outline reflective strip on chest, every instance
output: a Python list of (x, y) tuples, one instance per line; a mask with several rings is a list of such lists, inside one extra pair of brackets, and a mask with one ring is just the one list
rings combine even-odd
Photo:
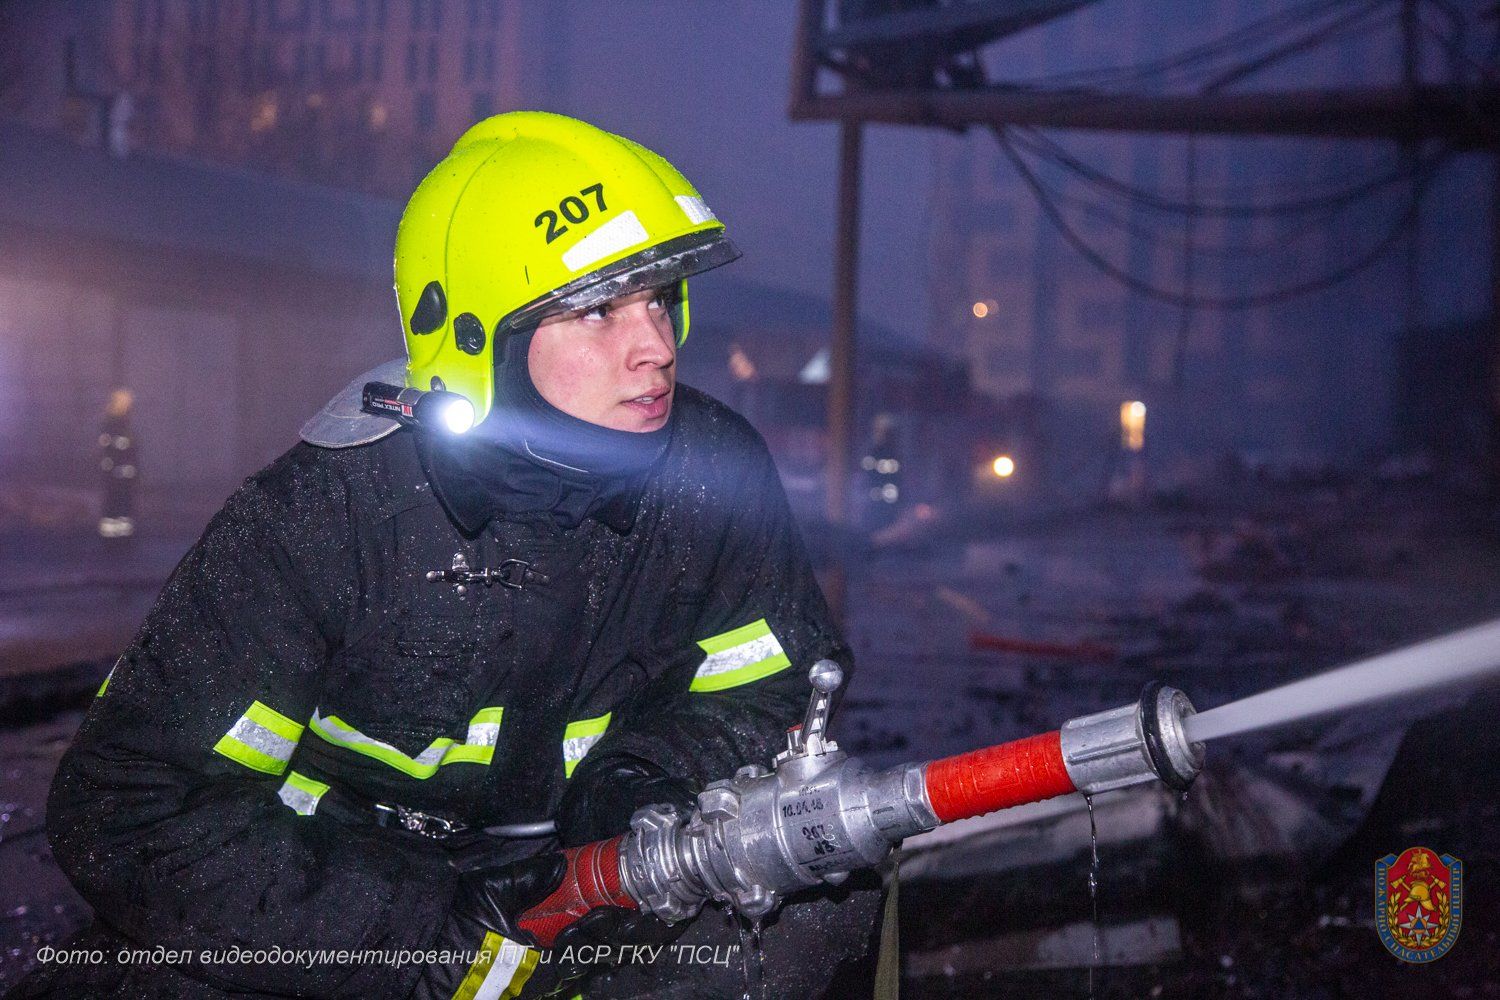
[(273, 775), (279, 775), (284, 772), (303, 731), (304, 727), (262, 703), (255, 701), (214, 746), (214, 751), (251, 769)]
[(596, 742), (600, 739), (607, 729), (612, 713), (605, 713), (603, 716), (569, 723), (565, 730), (563, 745), (563, 753), (565, 776), (570, 777), (576, 767)]
[(278, 796), (284, 804), (300, 815), (309, 816), (314, 814), (320, 799), (329, 789), (328, 785), (310, 778), (294, 770), (288, 772), (284, 782), (278, 792)]
[(389, 744), (365, 735), (336, 716), (324, 716), (316, 709), (308, 726), (325, 741), (382, 762), (414, 778), (425, 779), (435, 774), (440, 766), (456, 763), (490, 764), (498, 737), (503, 711), (500, 706), (481, 709), (470, 722), (465, 742), (460, 744), (450, 738), (443, 737), (436, 739), (423, 751), (415, 757), (408, 756)]
[(540, 952), (510, 940), (492, 931), (487, 931), (479, 950), (479, 957), (473, 964), (453, 996), (453, 1000), (510, 1000), (518, 996), (538, 964)]
[(790, 661), (764, 618), (697, 643), (707, 655), (700, 665), (690, 686), (692, 692), (712, 692), (734, 687), (764, 678), (790, 666)]

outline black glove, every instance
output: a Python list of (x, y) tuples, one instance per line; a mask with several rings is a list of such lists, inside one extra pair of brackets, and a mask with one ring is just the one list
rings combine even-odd
[(465, 871), (461, 877), (452, 913), (512, 940), (534, 945), (535, 939), (517, 926), (521, 914), (546, 898), (562, 883), (566, 870), (566, 859), (561, 853), (550, 852), (497, 867), (483, 867)]
[[(476, 853), (454, 859), (461, 875), (448, 918), (431, 950), (468, 955), (468, 960), (425, 964), (413, 1000), (449, 1000), (471, 975), (483, 982), (487, 976), (501, 977), (500, 991), (525, 985), (519, 997), (547, 997), (581, 977), (586, 970), (550, 962), (537, 964), (536, 940), (517, 925), (522, 914), (549, 896), (563, 882), (567, 861), (561, 853), (551, 852), (497, 866), (476, 865)], [(490, 931), (506, 939), (506, 943), (488, 959), (473, 960), (473, 954), (481, 951)]]
[(670, 925), (643, 911), (611, 906), (593, 909), (558, 935), (553, 951), (561, 951), (571, 946), (576, 950), (579, 945), (591, 945), (597, 948), (622, 946), (663, 945), (678, 939), (690, 923), (685, 921)]
[(613, 762), (602, 768), (592, 769), (575, 774), (561, 800), (557, 815), (558, 834), (564, 847), (577, 846), (615, 836), (627, 831), (634, 811), (646, 805), (667, 804), (675, 806), (683, 817), (688, 817), (696, 806), (696, 791), (690, 783), (641, 758), (629, 757)]
[[(498, 954), (476, 971), (474, 960), (426, 965), (413, 1000), (448, 1000), (472, 974), (483, 981), (488, 969), (505, 980), (500, 989), (519, 989), (519, 998), (571, 995), (577, 984), (597, 969), (625, 959), (640, 960), (640, 952), (625, 953), (621, 946), (664, 945), (679, 937), (689, 922), (670, 925), (642, 911), (613, 906), (594, 909), (559, 934), (548, 954), (536, 955), (537, 940), (517, 924), (523, 914), (546, 898), (561, 884), (566, 872), (566, 858), (557, 851), (499, 865), (492, 862), (503, 853), (485, 837), (456, 846), (449, 860), (461, 874), (458, 889), (447, 921), (433, 951), (479, 952), (489, 931), (507, 939)], [(531, 950), (522, 966), (522, 944)]]
[(588, 980), (591, 975), (622, 963), (631, 964), (673, 960), (662, 948), (682, 935), (691, 921), (669, 925), (652, 915), (623, 907), (607, 906), (594, 909), (559, 933), (551, 951), (551, 960), (556, 965), (562, 982), (572, 984)]

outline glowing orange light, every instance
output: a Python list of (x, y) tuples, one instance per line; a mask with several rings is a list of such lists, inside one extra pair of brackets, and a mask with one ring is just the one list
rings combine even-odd
[(1144, 449), (1144, 434), (1147, 410), (1146, 405), (1140, 401), (1128, 401), (1121, 404), (1120, 411), (1121, 435), (1122, 446), (1128, 451), (1139, 452)]
[(748, 381), (756, 378), (757, 370), (753, 362), (741, 347), (737, 344), (732, 346), (728, 363), (731, 374), (737, 381)]
[(997, 477), (1004, 478), (1008, 478), (1014, 474), (1016, 467), (1014, 460), (1009, 455), (1000, 455), (995, 458), (992, 464), (992, 470)]

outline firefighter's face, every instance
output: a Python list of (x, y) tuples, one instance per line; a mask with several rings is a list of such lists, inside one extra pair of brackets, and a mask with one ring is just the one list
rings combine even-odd
[(668, 422), (675, 382), (676, 337), (671, 317), (669, 289), (656, 289), (625, 295), (589, 310), (559, 315), (542, 321), (532, 339), (527, 361), (533, 383), (546, 401), (567, 414), (610, 429), (637, 432), (656, 431)]

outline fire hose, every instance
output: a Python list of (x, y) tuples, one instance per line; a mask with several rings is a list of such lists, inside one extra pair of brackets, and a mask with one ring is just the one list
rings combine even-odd
[(614, 906), (644, 910), (671, 924), (693, 917), (711, 899), (755, 920), (770, 912), (787, 894), (822, 883), (839, 884), (853, 871), (878, 865), (907, 837), (950, 822), (1077, 791), (1088, 795), (1156, 780), (1184, 790), (1203, 767), (1203, 743), (1189, 742), (1184, 722), (1195, 711), (1182, 691), (1151, 682), (1136, 703), (1067, 721), (1059, 730), (936, 760), (875, 770), (842, 752), (826, 733), (832, 696), (844, 679), (837, 663), (821, 659), (808, 673), (813, 691), (803, 723), (787, 733), (788, 745), (769, 768), (748, 764), (730, 778), (713, 782), (700, 793), (692, 816), (681, 816), (671, 805), (649, 806), (636, 811), (627, 834), (567, 850), (568, 871), (559, 889), (520, 917), (520, 926), (549, 948), (562, 930), (595, 907)]

